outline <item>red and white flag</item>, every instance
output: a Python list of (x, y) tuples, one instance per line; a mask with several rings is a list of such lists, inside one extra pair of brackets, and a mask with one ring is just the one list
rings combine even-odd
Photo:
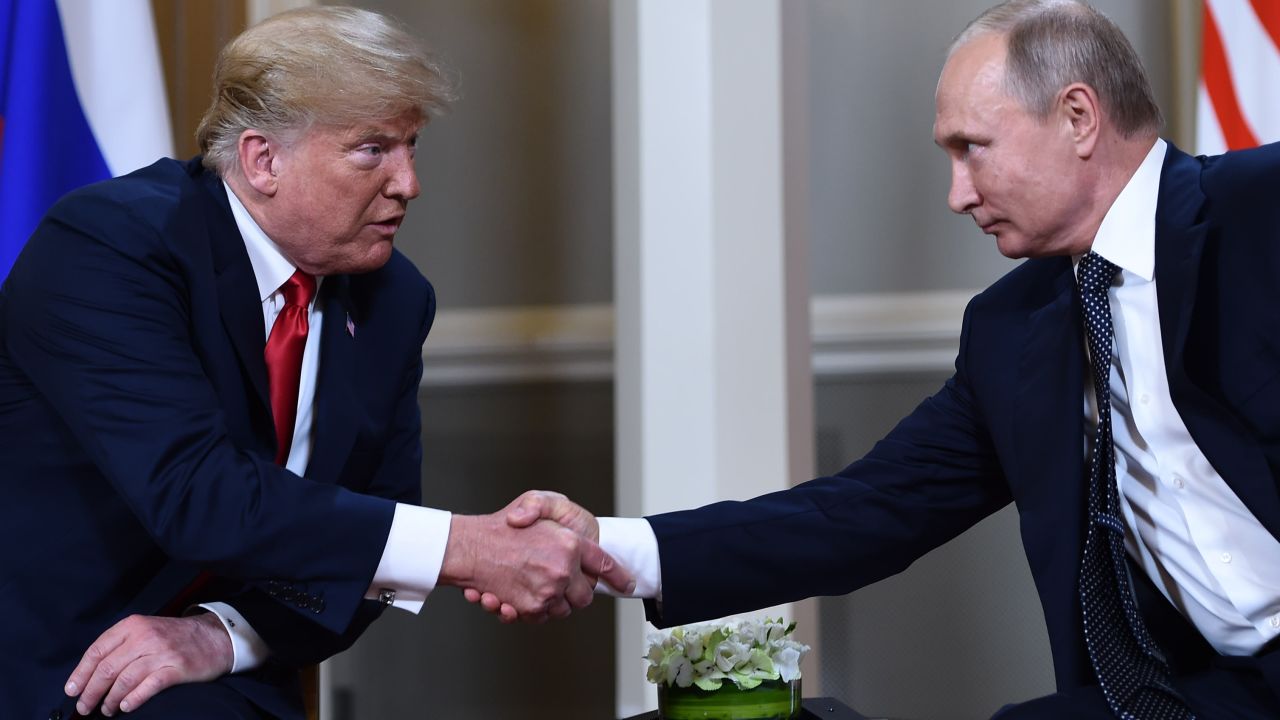
[(1227, 150), (1245, 148), (1280, 140), (1280, 0), (1203, 0), (1203, 52), (1197, 111), (1196, 152), (1207, 155), (1218, 154)]

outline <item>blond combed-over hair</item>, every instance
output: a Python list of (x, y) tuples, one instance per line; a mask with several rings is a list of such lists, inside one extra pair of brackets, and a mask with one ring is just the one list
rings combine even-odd
[(423, 122), (445, 111), (454, 97), (453, 84), (442, 64), (398, 23), (378, 13), (352, 7), (307, 7), (278, 14), (243, 32), (223, 48), (215, 66), (212, 102), (196, 130), (204, 164), (224, 176), (236, 172), (238, 138), (245, 130), (253, 129), (284, 139), (295, 137), (314, 125), (342, 127), (387, 120), (415, 112)]

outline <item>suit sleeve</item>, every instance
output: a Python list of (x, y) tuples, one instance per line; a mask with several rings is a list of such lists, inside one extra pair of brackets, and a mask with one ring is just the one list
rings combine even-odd
[(255, 580), (283, 577), (324, 583), (329, 592), (323, 603), (314, 603), (315, 620), (334, 634), (345, 631), (365, 593), (389, 529), (394, 503), (310, 482), (236, 448), (195, 351), (190, 328), (190, 262), (168, 248), (160, 230), (120, 204), (89, 193), (55, 208), (33, 237), (23, 257), (24, 271), (11, 276), (6, 289), (6, 339), (8, 352), (161, 549), (172, 558), (234, 579)]
[[(841, 595), (901, 571), (922, 555), (1008, 503), (1011, 498), (966, 374), (966, 341), (962, 341), (955, 373), (937, 393), (923, 402), (866, 455), (837, 474), (743, 502), (722, 502), (696, 509), (648, 517), (659, 543), (662, 590), (661, 606), (646, 600), (649, 619), (660, 626), (683, 624), (819, 595)], [(968, 338), (969, 309), (962, 338)]]
[[(362, 600), (350, 625), (340, 634), (319, 626), (255, 588), (251, 588), (229, 601), (251, 624), (271, 650), (272, 662), (295, 666), (316, 663), (347, 649), (384, 610), (384, 606), (373, 600)], [(421, 426), (418, 393), (422, 371), (421, 347), (432, 324), (435, 308), (434, 294), (428, 284), (426, 301), (418, 342), (406, 360), (392, 433), (381, 463), (365, 492), (400, 502), (421, 505), (421, 467), (422, 459)]]

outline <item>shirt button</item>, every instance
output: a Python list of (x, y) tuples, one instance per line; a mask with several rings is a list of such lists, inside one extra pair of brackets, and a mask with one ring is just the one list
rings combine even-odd
[(1230, 563), (1232, 559), (1231, 553), (1227, 552), (1223, 552), (1220, 556), (1220, 560), (1224, 563)]
[(1272, 616), (1269, 620), (1271, 627), (1276, 628), (1280, 628), (1280, 615)]
[(1150, 401), (1150, 397), (1148, 393), (1144, 393), (1139, 396), (1139, 402), (1143, 405), (1147, 405)]
[(1179, 476), (1174, 476), (1172, 481), (1174, 486), (1178, 489), (1182, 489), (1185, 487), (1185, 483), (1183, 479)]

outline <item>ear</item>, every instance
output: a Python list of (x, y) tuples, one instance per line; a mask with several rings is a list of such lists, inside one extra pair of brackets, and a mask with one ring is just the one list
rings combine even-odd
[(1093, 153), (1099, 141), (1100, 129), (1100, 109), (1097, 94), (1090, 86), (1082, 83), (1073, 83), (1065, 88), (1059, 95), (1058, 108), (1064, 130), (1069, 136), (1078, 157), (1088, 159)]
[(272, 197), (278, 189), (277, 173), (280, 160), (279, 153), (281, 147), (279, 143), (268, 138), (263, 132), (253, 129), (247, 129), (242, 132), (238, 139), (237, 149), (240, 170), (247, 183), (258, 192)]

